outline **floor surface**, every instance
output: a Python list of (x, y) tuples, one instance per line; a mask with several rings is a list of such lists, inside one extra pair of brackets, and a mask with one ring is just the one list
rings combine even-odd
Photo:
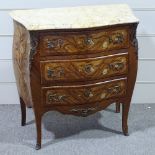
[(32, 109), (27, 110), (28, 115), (27, 118), (27, 125), (23, 127), (20, 126), (20, 105), (0, 105), (0, 155), (155, 155), (155, 104), (132, 104), (130, 109), (129, 118), (129, 132), (130, 136), (124, 136), (121, 131), (121, 113), (115, 113), (114, 110), (115, 108), (113, 104), (105, 110), (92, 115), (85, 118), (68, 115), (63, 115), (57, 112), (49, 112), (45, 114), (43, 118), (42, 135), (43, 139), (42, 140), (43, 145), (41, 150), (37, 151), (34, 149), (36, 140), (36, 130), (34, 122), (34, 117)]

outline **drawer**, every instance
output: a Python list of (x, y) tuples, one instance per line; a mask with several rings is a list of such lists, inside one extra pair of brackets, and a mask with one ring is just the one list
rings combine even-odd
[(126, 82), (127, 82), (126, 78), (121, 78), (123, 79), (119, 79), (110, 81), (102, 82), (91, 84), (84, 85), (64, 86), (42, 87), (42, 97), (44, 106), (63, 105), (72, 105), (85, 104), (97, 102), (103, 100), (109, 99), (115, 97), (121, 97), (125, 96), (126, 92)]
[(105, 30), (76, 33), (57, 33), (41, 35), (40, 40), (40, 49), (41, 47), (40, 54), (41, 56), (56, 55), (72, 55), (93, 53), (100, 52), (117, 49), (128, 48), (129, 40), (128, 29), (114, 29), (116, 30), (108, 29), (110, 30)]
[(45, 84), (51, 82), (72, 82), (88, 80), (96, 80), (118, 75), (127, 74), (128, 70), (128, 54), (124, 53), (125, 54), (118, 54), (110, 56), (106, 56), (93, 58), (82, 59), (64, 60), (41, 61), (41, 78), (42, 84)]

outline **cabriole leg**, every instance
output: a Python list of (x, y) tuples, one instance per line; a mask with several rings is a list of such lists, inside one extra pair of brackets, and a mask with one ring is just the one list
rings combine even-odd
[(122, 129), (125, 136), (126, 136), (130, 135), (128, 133), (128, 116), (130, 104), (130, 102), (124, 102), (126, 103), (122, 103)]
[(21, 112), (21, 126), (25, 126), (26, 124), (26, 106), (22, 98), (20, 96), (20, 100)]
[(39, 112), (35, 112), (36, 128), (37, 134), (37, 140), (35, 149), (37, 150), (41, 149), (41, 114), (40, 116)]
[(116, 102), (116, 113), (120, 113), (120, 103), (118, 102)]

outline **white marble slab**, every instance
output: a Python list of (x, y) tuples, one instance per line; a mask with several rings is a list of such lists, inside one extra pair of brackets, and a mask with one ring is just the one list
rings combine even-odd
[(128, 5), (124, 4), (118, 4), (114, 5), (110, 5), (90, 6), (73, 7), (65, 8), (51, 8), (43, 9), (23, 10), (16, 10), (11, 12), (10, 14), (12, 18), (22, 24), (29, 30), (33, 30), (54, 29), (65, 29), (80, 28), (97, 27), (111, 25), (127, 23), (131, 23), (138, 22), (138, 20), (133, 14), (131, 10)]

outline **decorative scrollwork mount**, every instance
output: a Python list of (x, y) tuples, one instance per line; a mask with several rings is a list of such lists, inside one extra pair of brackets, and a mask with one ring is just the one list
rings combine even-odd
[(78, 113), (83, 116), (89, 115), (87, 114), (91, 112), (92, 112), (97, 110), (98, 109), (94, 107), (90, 107), (88, 108), (74, 108), (69, 111), (73, 112)]
[(135, 49), (136, 58), (138, 61), (138, 39), (137, 41), (136, 34), (137, 24), (134, 24), (130, 34), (130, 38), (131, 44)]
[(35, 35), (37, 34), (32, 33), (30, 36), (30, 53), (29, 57), (30, 61), (30, 67), (31, 69), (31, 65), (34, 58), (34, 56), (36, 53), (37, 52), (38, 40), (37, 38), (39, 38)]

